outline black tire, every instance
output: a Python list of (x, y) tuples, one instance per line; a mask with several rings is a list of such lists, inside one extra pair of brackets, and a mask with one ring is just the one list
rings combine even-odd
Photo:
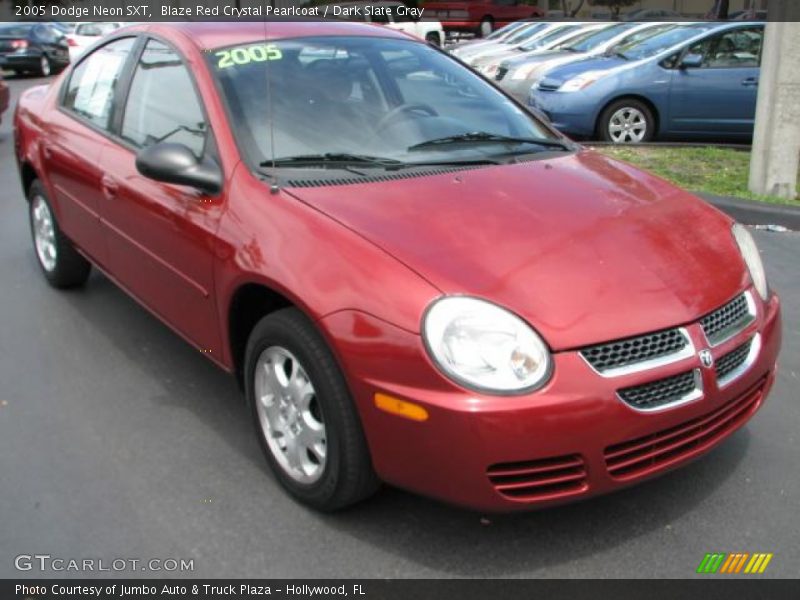
[[(28, 194), (29, 208), (29, 219), (35, 254), (39, 265), (45, 277), (50, 285), (56, 288), (63, 289), (78, 287), (85, 284), (91, 271), (91, 265), (81, 254), (77, 252), (72, 244), (61, 231), (58, 225), (56, 217), (41, 181), (37, 180), (32, 183)], [(55, 254), (54, 264), (49, 268), (43, 261), (37, 249), (34, 214), (37, 198), (41, 199), (49, 212), (53, 231)]]
[[(295, 499), (320, 511), (333, 511), (356, 503), (373, 494), (380, 484), (374, 471), (359, 417), (343, 375), (326, 343), (311, 321), (296, 308), (287, 308), (268, 315), (260, 320), (254, 328), (248, 341), (245, 357), (245, 393), (251, 409), (257, 436), (268, 463), (280, 483)], [(255, 390), (256, 365), (263, 351), (274, 346), (284, 348), (293, 354), (301, 364), (316, 392), (315, 396), (325, 425), (326, 457), (324, 468), (318, 480), (312, 483), (300, 483), (291, 477), (278, 462), (268, 444), (256, 405)]]
[[(651, 141), (655, 136), (656, 122), (653, 114), (648, 105), (641, 101), (633, 98), (624, 98), (613, 102), (605, 108), (598, 119), (597, 130), (598, 137), (603, 141), (617, 143), (642, 143)], [(643, 135), (639, 139), (637, 125), (632, 123), (629, 133), (612, 131), (613, 121), (622, 110), (622, 114), (637, 115), (641, 115), (641, 121), (645, 128)]]
[(435, 32), (429, 32), (426, 36), (426, 41), (431, 44), (438, 47), (441, 46), (441, 40), (439, 34)]

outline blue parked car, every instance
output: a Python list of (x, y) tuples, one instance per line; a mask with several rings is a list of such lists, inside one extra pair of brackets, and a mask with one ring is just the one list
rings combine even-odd
[(764, 24), (751, 22), (738, 24), (696, 23), (681, 25), (633, 45), (613, 47), (611, 54), (579, 61), (550, 70), (531, 87), (528, 104), (549, 117), (556, 128), (576, 137), (595, 137), (617, 143), (646, 142), (658, 137), (704, 137), (749, 138), (753, 132)]

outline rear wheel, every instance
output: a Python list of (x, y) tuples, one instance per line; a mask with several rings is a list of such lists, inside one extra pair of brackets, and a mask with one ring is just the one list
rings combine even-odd
[(47, 55), (43, 54), (40, 59), (38, 67), (38, 75), (45, 77), (49, 76), (52, 72), (52, 67), (51, 62)]
[(258, 437), (271, 469), (285, 489), (298, 500), (317, 509), (327, 511), (339, 509), (364, 499), (377, 489), (378, 481), (373, 469), (358, 414), (344, 379), (332, 354), (312, 323), (298, 309), (291, 308), (278, 311), (265, 317), (255, 326), (247, 345), (245, 361), (245, 381), (247, 398), (251, 406)]
[(619, 144), (648, 142), (652, 140), (655, 134), (655, 120), (649, 107), (641, 101), (634, 99), (623, 99), (610, 104), (601, 114), (598, 125), (599, 135), (602, 140)]
[(478, 32), (481, 37), (486, 37), (491, 34), (494, 28), (494, 23), (491, 17), (487, 16), (482, 19), (479, 26)]
[(31, 186), (29, 193), (29, 212), (30, 226), (37, 259), (45, 277), (52, 286), (58, 288), (69, 288), (83, 285), (88, 278), (91, 268), (90, 263), (76, 251), (72, 244), (61, 232), (41, 183), (37, 179)]

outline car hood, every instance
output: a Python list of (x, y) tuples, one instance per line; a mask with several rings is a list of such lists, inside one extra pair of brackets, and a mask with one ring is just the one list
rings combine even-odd
[(542, 82), (543, 84), (557, 89), (565, 82), (583, 73), (591, 71), (605, 71), (632, 64), (632, 62), (615, 56), (602, 56), (589, 57), (557, 67), (547, 72), (546, 76)]
[(318, 187), (289, 187), (286, 191), (371, 241), (447, 294), (466, 294), (484, 298), (514, 311), (534, 326), (557, 351), (688, 323), (728, 301), (749, 280), (729, 229), (732, 221), (697, 198), (656, 177), (588, 150), (576, 154), (554, 155), (520, 163), (380, 182)]
[(568, 56), (577, 57), (581, 55), (560, 50), (552, 50), (543, 52), (539, 51), (529, 52), (524, 53), (518, 56), (511, 56), (504, 60), (502, 64), (510, 68), (515, 68), (522, 65), (535, 64), (546, 62)]

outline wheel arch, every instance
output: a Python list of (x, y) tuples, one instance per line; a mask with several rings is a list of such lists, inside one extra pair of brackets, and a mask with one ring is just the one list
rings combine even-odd
[(226, 316), (227, 331), (226, 340), (231, 359), (234, 374), (239, 384), (243, 388), (243, 380), (245, 351), (250, 334), (257, 323), (264, 317), (284, 308), (294, 307), (304, 310), (285, 294), (262, 282), (250, 281), (239, 285), (231, 295), (227, 305)]
[(24, 161), (20, 163), (19, 170), (21, 183), (26, 201), (28, 198), (30, 189), (34, 181), (40, 178), (38, 173), (31, 163), (28, 161)]
[(595, 135), (600, 135), (601, 129), (601, 118), (609, 106), (619, 101), (629, 99), (640, 101), (647, 106), (654, 118), (654, 138), (660, 134), (661, 124), (661, 116), (654, 102), (644, 95), (635, 93), (628, 93), (615, 96), (610, 99), (603, 104), (598, 111), (595, 118)]

